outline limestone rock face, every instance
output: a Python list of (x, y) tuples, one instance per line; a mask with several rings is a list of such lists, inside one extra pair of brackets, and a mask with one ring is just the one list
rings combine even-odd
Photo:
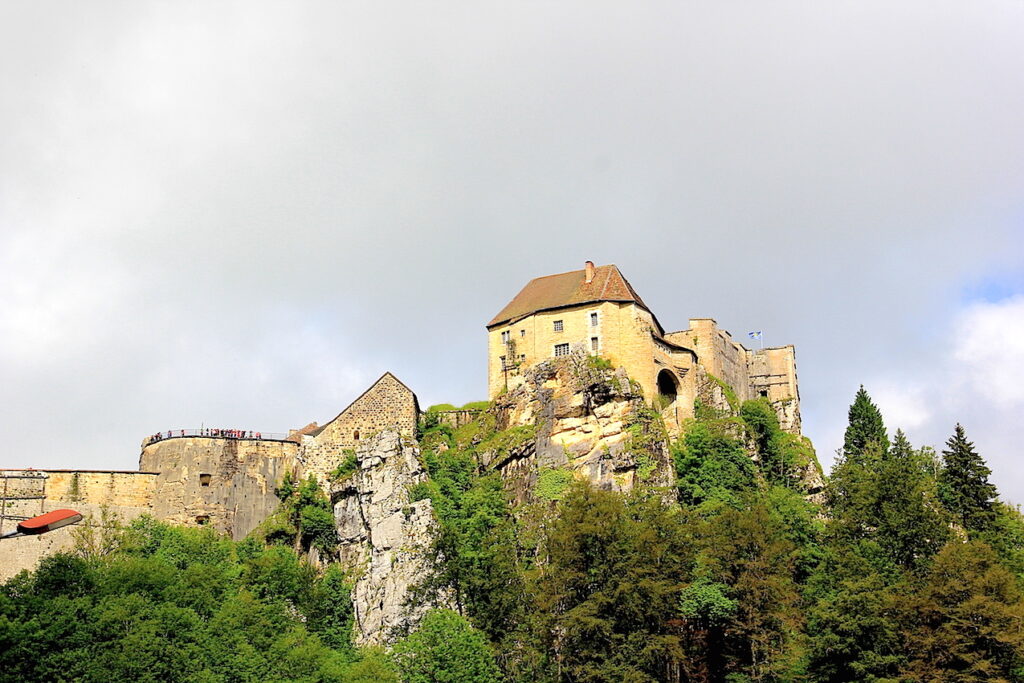
[(536, 438), (504, 453), (484, 454), (491, 459), (482, 464), (497, 467), (511, 489), (517, 503), (528, 501), (539, 472), (553, 468), (569, 469), (575, 478), (588, 480), (598, 488), (617, 491), (630, 491), (641, 479), (654, 484), (670, 484), (672, 475), (666, 435), (662, 433), (641, 433), (642, 444), (635, 443), (638, 429), (630, 430), (644, 406), (642, 397), (622, 370), (606, 370), (593, 367), (587, 357), (575, 355), (548, 361), (526, 370), (522, 384), (495, 399), (495, 408), (500, 416), (499, 427), (504, 429), (537, 424)]
[(409, 487), (426, 479), (427, 475), (419, 462), (417, 446), (393, 431), (386, 431), (362, 443), (356, 452), (358, 469), (347, 478), (330, 486), (340, 544), (340, 560), (357, 576), (352, 595), (355, 618), (357, 645), (380, 645), (389, 641), (395, 629), (415, 624), (428, 606), (408, 607), (405, 603), (411, 586), (422, 582), (429, 572), (429, 551), (436, 525), (430, 500), (409, 503)]

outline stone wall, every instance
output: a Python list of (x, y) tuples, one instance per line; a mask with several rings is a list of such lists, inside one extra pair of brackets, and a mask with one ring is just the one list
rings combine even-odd
[(303, 475), (312, 474), (326, 487), (330, 474), (360, 443), (385, 430), (393, 430), (405, 437), (414, 437), (419, 417), (419, 407), (415, 394), (389, 372), (385, 374), (333, 420), (312, 434), (301, 437), (302, 444), (301, 459)]
[(275, 510), (280, 501), (273, 492), (286, 473), (297, 469), (300, 446), (293, 441), (282, 441), (209, 437), (175, 437), (146, 445), (140, 456), (140, 469), (157, 471), (153, 509), (154, 517), (174, 524), (193, 525), (207, 524), (239, 541)]
[(718, 327), (716, 320), (709, 318), (689, 319), (689, 329), (666, 334), (667, 339), (696, 350), (697, 360), (706, 372), (718, 378), (732, 387), (741, 402), (751, 398), (747, 365), (748, 352), (743, 345), (733, 340), (729, 332)]
[[(658, 394), (657, 376), (663, 369), (672, 375), (677, 386), (677, 399), (662, 412), (672, 427), (691, 415), (695, 389), (692, 377), (688, 377), (696, 357), (691, 351), (658, 340), (659, 328), (650, 312), (634, 303), (600, 302), (533, 314), (517, 322), (489, 330), (489, 392), (492, 399), (521, 385), (529, 368), (555, 357), (555, 345), (568, 344), (571, 352), (600, 355), (622, 369), (641, 386), (644, 396), (650, 403)], [(511, 341), (507, 344), (502, 341), (502, 335), (507, 332)], [(519, 366), (508, 369), (507, 364), (516, 362)]]
[[(0, 522), (0, 531), (12, 531), (21, 519), (60, 509), (74, 509), (97, 523), (101, 522), (104, 508), (120, 522), (129, 522), (140, 515), (151, 512), (157, 476), (155, 472), (113, 471), (40, 470), (1, 470), (0, 475), (0, 488), (5, 486), (7, 499)], [(43, 535), (17, 537), (0, 541), (0, 582), (24, 569), (32, 570), (43, 556), (73, 547), (73, 527), (66, 527)]]
[(748, 360), (752, 396), (765, 396), (776, 409), (783, 430), (799, 435), (801, 428), (800, 402), (794, 345), (749, 351)]

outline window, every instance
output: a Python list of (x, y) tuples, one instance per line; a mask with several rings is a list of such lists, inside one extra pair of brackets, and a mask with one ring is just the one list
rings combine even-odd
[(593, 311), (590, 315), (590, 323), (592, 327), (594, 327), (598, 325), (598, 313)]
[(554, 347), (554, 354), (556, 357), (561, 356), (565, 356), (569, 355), (569, 343), (563, 343), (561, 344), (556, 344)]
[(360, 440), (360, 434), (359, 430), (355, 430), (353, 434), (353, 440), (356, 441)]
[(768, 391), (766, 390), (760, 390), (758, 394), (762, 397), (768, 397)]
[(195, 517), (196, 525), (209, 525), (209, 515), (200, 515)]
[(521, 337), (525, 337), (526, 331), (525, 329), (521, 329), (520, 331), (520, 335)]
[(504, 331), (501, 333), (501, 337), (502, 343), (508, 344), (510, 341), (510, 331)]
[(563, 320), (555, 320), (553, 324), (553, 328), (555, 332), (562, 332), (563, 330)]
[(521, 363), (525, 363), (526, 357), (526, 355), (525, 354), (521, 354), (519, 357), (519, 359)]
[(596, 353), (599, 348), (599, 341), (598, 337), (591, 337), (591, 351)]
[(199, 479), (200, 477), (200, 485), (203, 487), (209, 487), (211, 483), (211, 474), (205, 473), (201, 473)]

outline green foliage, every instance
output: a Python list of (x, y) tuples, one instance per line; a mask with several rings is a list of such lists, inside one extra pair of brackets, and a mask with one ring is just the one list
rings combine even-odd
[(430, 575), (411, 593), (410, 608), (443, 594), (453, 610), (432, 610), (396, 643), (393, 654), (352, 647), (353, 612), (350, 577), (335, 564), (319, 570), (302, 559), (307, 548), (329, 559), (336, 538), (329, 502), (314, 480), (286, 477), (277, 491), (283, 505), (249, 538), (237, 544), (207, 528), (178, 529), (143, 517), (126, 527), (115, 522), (77, 531), (75, 553), (54, 555), (0, 587), (0, 680), (29, 681), (421, 681), (654, 682), (805, 682), (1024, 681), (1024, 516), (997, 500), (988, 469), (958, 426), (941, 466), (930, 448), (915, 449), (900, 430), (889, 443), (880, 415), (862, 389), (852, 407), (847, 451), (837, 460), (822, 496), (807, 497), (798, 476), (816, 463), (809, 441), (781, 431), (772, 405), (756, 399), (728, 411), (699, 413), (672, 448), (679, 500), (642, 483), (654, 473), (654, 450), (666, 436), (658, 413), (646, 407), (627, 426), (626, 452), (637, 466), (640, 485), (627, 494), (595, 489), (562, 468), (540, 470), (532, 501), (511, 508), (502, 477), (492, 464), (536, 437), (536, 426), (499, 431), (495, 413), (483, 412), (457, 430), (425, 418), (421, 426), (421, 458), (429, 477), (410, 488), (410, 500), (431, 499), (437, 518)]
[(263, 545), (253, 539), (237, 544), (205, 528), (178, 528), (141, 517), (126, 528), (124, 542), (110, 552), (82, 557), (63, 553), (46, 557), (34, 573), (23, 572), (0, 589), (0, 680), (37, 681), (265, 681), (272, 680), (315, 681), (398, 680), (389, 662), (376, 653), (359, 653), (351, 645), (351, 604), (344, 575), (332, 566), (321, 576), (289, 548)]
[(498, 459), (533, 441), (536, 437), (537, 425), (533, 424), (514, 427), (494, 433), (482, 441), (475, 449), (479, 452), (493, 452)]
[(955, 541), (946, 546), (936, 557), (932, 570), (919, 590), (902, 607), (905, 623), (906, 642), (909, 661), (905, 670), (911, 680), (954, 680), (968, 682), (1019, 680), (1024, 672), (1024, 631), (1019, 627), (1024, 620), (1024, 595), (1012, 574), (1000, 564), (994, 551), (986, 544), (979, 542), (962, 543)]
[(998, 494), (995, 486), (988, 481), (991, 471), (982, 459), (974, 450), (973, 443), (967, 440), (962, 426), (957, 423), (954, 433), (947, 442), (947, 450), (943, 450), (943, 466), (939, 479), (940, 493), (944, 505), (958, 523), (971, 532), (982, 532), (991, 529), (995, 521), (995, 501)]
[(476, 401), (474, 402), (469, 402), (463, 405), (459, 410), (476, 411), (483, 411), (489, 409), (491, 405), (491, 401)]
[(808, 439), (783, 432), (780, 427), (775, 409), (765, 397), (743, 402), (739, 412), (740, 417), (746, 427), (747, 433), (756, 450), (758, 462), (763, 476), (771, 483), (798, 488), (801, 482), (801, 473), (811, 465), (820, 470), (813, 448)]
[[(287, 472), (275, 492), (282, 502), (277, 511), (261, 523), (254, 534), (266, 542), (292, 545), (299, 549), (316, 548), (327, 557), (336, 550), (338, 541), (334, 521), (333, 511), (328, 498), (312, 475), (300, 482)], [(347, 457), (339, 468), (345, 467), (349, 461)], [(353, 453), (350, 458), (355, 462), (355, 457)]]
[(551, 502), (561, 500), (574, 479), (571, 471), (560, 468), (547, 468), (540, 471), (538, 475), (535, 494), (539, 499)]
[[(552, 653), (562, 680), (649, 681), (660, 680), (668, 663), (679, 659), (681, 636), (666, 618), (677, 604), (692, 554), (689, 540), (673, 511), (654, 497), (634, 496), (627, 499), (615, 493), (595, 490), (584, 483), (572, 485), (546, 537), (548, 563), (532, 590), (536, 597), (534, 632), (541, 646)], [(542, 678), (537, 672), (532, 672), (525, 680)]]
[(707, 629), (724, 626), (732, 620), (737, 610), (737, 601), (728, 597), (729, 588), (723, 584), (710, 582), (705, 579), (696, 581), (683, 590), (680, 597), (680, 614), (691, 623), (702, 629)]
[(734, 435), (737, 430), (737, 424), (729, 420), (706, 420), (691, 424), (682, 439), (673, 444), (672, 452), (680, 501), (685, 505), (694, 506), (710, 502), (737, 505), (739, 493), (756, 485), (755, 479), (756, 471), (755, 465), (746, 452), (742, 442)]
[(444, 403), (433, 405), (427, 408), (427, 413), (432, 413), (452, 411), (458, 410), (458, 408), (452, 404)]
[(598, 355), (587, 355), (587, 364), (590, 369), (598, 371), (609, 371), (614, 369), (614, 366), (610, 360)]
[(635, 464), (637, 475), (641, 482), (648, 481), (656, 470), (658, 464), (653, 455), (661, 450), (663, 444), (669, 441), (665, 426), (656, 406), (650, 407), (641, 403), (630, 415), (624, 430), (627, 435), (627, 439), (624, 444), (624, 453), (629, 455)]
[(358, 468), (358, 459), (355, 452), (351, 449), (347, 449), (343, 452), (345, 456), (344, 460), (329, 474), (329, 480), (336, 482), (341, 481), (355, 472)]
[(732, 386), (723, 380), (710, 373), (706, 373), (706, 377), (714, 384), (720, 388), (729, 405), (731, 410), (734, 414), (738, 412), (740, 408), (740, 402), (736, 393)]
[(482, 633), (474, 629), (468, 621), (453, 611), (439, 609), (428, 612), (422, 620), (418, 629), (394, 645), (394, 657), (400, 670), (403, 683), (434, 683), (441, 681), (456, 683), (497, 683), (502, 678), (487, 640)]
[(848, 412), (848, 425), (844, 437), (843, 456), (848, 459), (858, 457), (870, 446), (874, 444), (883, 452), (888, 450), (889, 442), (881, 414), (877, 407), (861, 385)]

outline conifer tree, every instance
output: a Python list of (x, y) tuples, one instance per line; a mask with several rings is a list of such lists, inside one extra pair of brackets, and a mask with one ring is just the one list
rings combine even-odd
[(856, 458), (860, 456), (868, 445), (872, 443), (877, 443), (883, 452), (888, 450), (889, 442), (881, 414), (861, 384), (847, 415), (849, 422), (845, 434), (844, 440), (843, 455), (847, 458)]
[(948, 519), (937, 501), (936, 482), (927, 472), (921, 457), (913, 448), (902, 430), (897, 430), (889, 455), (883, 457), (878, 469), (875, 510), (878, 539), (894, 562), (906, 569), (911, 569), (923, 562), (927, 562), (946, 542), (948, 535)]
[(978, 532), (988, 530), (994, 522), (996, 513), (994, 503), (997, 496), (996, 487), (987, 480), (991, 472), (980, 455), (975, 452), (973, 443), (966, 439), (964, 428), (958, 423), (951, 438), (946, 443), (948, 450), (943, 450), (943, 469), (940, 475), (940, 494), (945, 507), (966, 530)]

